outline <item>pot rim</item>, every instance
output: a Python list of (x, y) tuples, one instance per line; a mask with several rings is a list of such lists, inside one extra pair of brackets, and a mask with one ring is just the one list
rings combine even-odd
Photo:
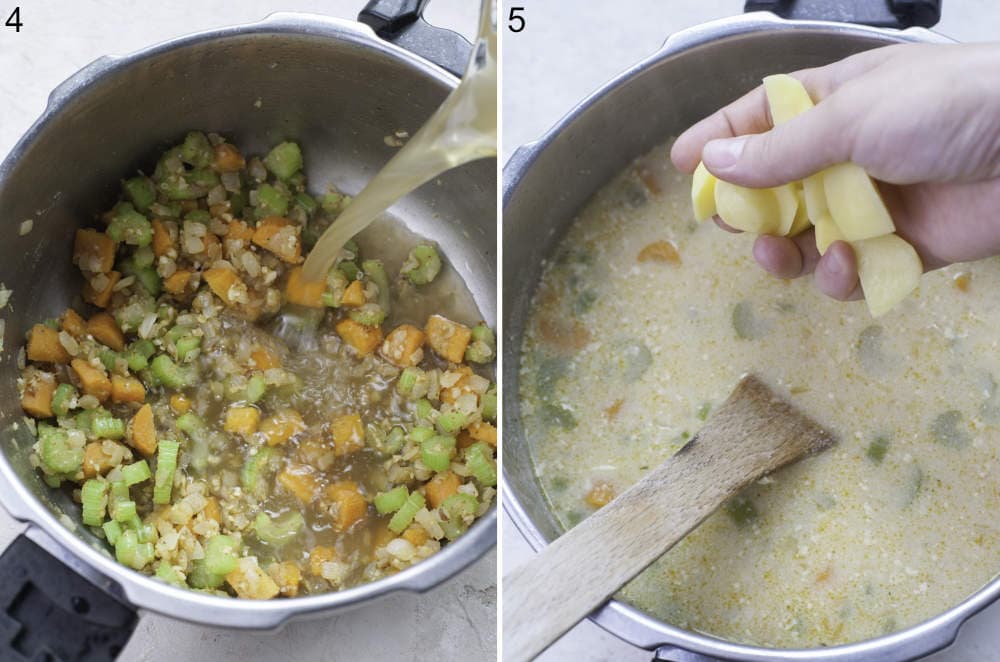
[[(135, 607), (145, 609), (197, 624), (237, 629), (267, 630), (282, 627), (289, 619), (355, 607), (398, 591), (425, 592), (461, 571), (495, 546), (497, 515), (495, 503), (465, 534), (427, 559), (391, 576), (344, 590), (309, 596), (267, 601), (228, 598), (204, 594), (168, 585), (117, 563), (105, 550), (98, 550), (72, 532), (18, 477), (5, 454), (0, 452), (0, 502), (13, 518), (28, 524), (24, 533), (82, 576), (109, 593)], [(46, 108), (0, 164), (0, 187), (39, 135), (62, 113), (66, 105), (93, 84), (158, 55), (208, 42), (255, 34), (320, 37), (351, 43), (403, 61), (417, 74), (452, 89), (458, 85), (458, 79), (443, 69), (405, 49), (378, 38), (371, 28), (358, 22), (305, 13), (276, 12), (256, 22), (211, 29), (167, 40), (125, 55), (101, 57), (70, 76), (50, 93)]]
[[(932, 618), (897, 632), (872, 639), (825, 648), (799, 649), (775, 649), (735, 643), (707, 634), (696, 633), (665, 623), (618, 599), (612, 599), (587, 618), (610, 633), (638, 647), (665, 653), (682, 651), (689, 655), (760, 662), (803, 660), (833, 662), (851, 662), (875, 659), (909, 659), (927, 655), (951, 644), (964, 622), (1000, 597), (1000, 579), (1000, 575), (958, 604)], [(650, 67), (690, 49), (720, 40), (763, 31), (811, 30), (829, 34), (874, 38), (890, 43), (957, 43), (953, 39), (922, 27), (899, 30), (825, 21), (786, 20), (768, 12), (753, 12), (695, 25), (671, 35), (658, 50), (613, 78), (581, 101), (538, 139), (517, 148), (503, 167), (502, 209), (507, 208), (528, 171), (543, 151), (559, 138), (561, 133), (599, 101)], [(549, 542), (528, 515), (514, 489), (512, 480), (504, 467), (502, 474), (503, 509), (535, 552)], [(511, 398), (504, 404), (520, 405)], [(514, 417), (504, 416), (505, 423)]]

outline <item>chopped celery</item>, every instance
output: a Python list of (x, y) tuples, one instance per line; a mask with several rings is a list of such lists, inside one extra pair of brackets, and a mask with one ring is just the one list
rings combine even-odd
[(889, 448), (889, 442), (887, 438), (880, 436), (873, 440), (869, 445), (866, 451), (867, 457), (875, 463), (880, 464), (884, 460)]
[(431, 437), (436, 433), (432, 427), (424, 426), (417, 426), (410, 431), (409, 438), (413, 442), (418, 444), (422, 443)]
[(187, 582), (190, 587), (198, 589), (212, 589), (220, 587), (225, 581), (225, 576), (220, 574), (213, 573), (208, 570), (205, 563), (205, 559), (198, 559), (191, 562), (187, 578)]
[(201, 345), (202, 340), (201, 336), (197, 336), (192, 334), (186, 334), (176, 340), (175, 345), (178, 360), (185, 362), (189, 361), (196, 356)]
[(110, 413), (104, 412), (94, 416), (91, 422), (91, 435), (97, 438), (112, 439), (120, 439), (125, 436), (126, 428), (124, 420), (113, 417)]
[(425, 500), (422, 494), (418, 492), (413, 492), (407, 498), (401, 507), (395, 513), (388, 524), (388, 528), (392, 531), (398, 534), (402, 533), (410, 524), (413, 520), (417, 512), (421, 510), (425, 505)]
[(464, 534), (478, 509), (478, 503), (475, 498), (467, 494), (459, 493), (450, 496), (444, 500), (439, 509), (441, 516), (441, 525), (446, 537), (451, 541)]
[(295, 203), (303, 209), (308, 216), (315, 212), (319, 205), (315, 199), (306, 193), (297, 193), (294, 197)]
[(494, 383), (481, 397), (482, 409), (482, 418), (489, 421), (495, 422), (497, 417), (497, 388)]
[(175, 425), (178, 429), (192, 437), (199, 437), (204, 435), (205, 431), (205, 423), (199, 416), (191, 412), (188, 412), (178, 417)]
[(152, 543), (140, 543), (136, 532), (130, 529), (123, 532), (115, 545), (116, 557), (119, 562), (134, 569), (140, 570), (154, 559), (154, 552)]
[(108, 484), (104, 481), (93, 479), (86, 480), (81, 488), (82, 520), (85, 525), (92, 526), (101, 526), (104, 520), (107, 503), (107, 496)]
[(441, 270), (442, 262), (435, 247), (425, 244), (421, 244), (414, 247), (410, 252), (402, 267), (401, 275), (409, 279), (413, 285), (423, 285), (432, 282)]
[(304, 525), (304, 518), (298, 511), (291, 511), (277, 518), (271, 518), (265, 513), (259, 513), (254, 521), (254, 529), (259, 539), (269, 544), (279, 546), (285, 544), (295, 537)]
[(466, 361), (478, 363), (489, 363), (495, 358), (496, 352), (496, 341), (494, 332), (484, 323), (479, 323), (472, 328), (471, 333), (471, 342), (466, 350), (465, 357)]
[(262, 374), (257, 373), (248, 378), (246, 390), (246, 399), (251, 403), (256, 403), (265, 395), (267, 387), (266, 380)]
[(401, 485), (392, 489), (387, 492), (377, 494), (374, 498), (374, 504), (379, 514), (386, 514), (396, 512), (402, 507), (409, 495), (407, 488)]
[(151, 341), (145, 339), (141, 339), (132, 343), (125, 352), (125, 359), (130, 370), (134, 372), (138, 372), (148, 367), (149, 363), (148, 359), (155, 353), (155, 347)]
[(184, 220), (207, 225), (211, 222), (212, 216), (207, 210), (197, 209), (185, 213)]
[(51, 406), (53, 413), (58, 417), (66, 416), (71, 409), (76, 406), (76, 401), (78, 393), (75, 387), (68, 383), (62, 383), (56, 389), (53, 394)]
[(385, 453), (390, 454), (397, 453), (402, 447), (405, 441), (406, 436), (405, 431), (402, 427), (394, 426), (387, 435), (383, 443), (383, 449)]
[(354, 321), (367, 326), (377, 327), (381, 325), (386, 316), (386, 311), (382, 309), (380, 305), (375, 303), (367, 303), (358, 308), (352, 309), (349, 313), (349, 317)]
[(360, 270), (356, 263), (352, 261), (345, 261), (340, 262), (337, 266), (337, 269), (346, 277), (348, 281), (352, 281), (357, 280), (360, 273)]
[(320, 202), (322, 209), (328, 213), (335, 214), (339, 214), (350, 200), (350, 197), (336, 192), (328, 192), (322, 196)]
[(132, 464), (121, 467), (122, 476), (125, 482), (128, 486), (136, 485), (149, 479), (152, 475), (147, 462), (144, 459)]
[(155, 357), (150, 364), (150, 368), (154, 377), (161, 383), (166, 386), (173, 389), (180, 389), (191, 385), (194, 380), (192, 371), (181, 369), (168, 355), (162, 354)]
[(435, 435), (421, 442), (421, 459), (424, 465), (433, 470), (438, 472), (445, 471), (450, 467), (451, 457), (456, 445), (456, 438), (444, 435)]
[(255, 211), (255, 215), (259, 219), (271, 216), (284, 216), (287, 212), (290, 197), (277, 188), (268, 184), (262, 184), (257, 191), (257, 203)]
[(153, 499), (155, 504), (162, 505), (170, 503), (174, 475), (176, 470), (180, 443), (174, 440), (161, 440), (158, 445), (157, 464), (154, 482)]
[(118, 359), (121, 357), (117, 352), (109, 349), (99, 350), (98, 357), (99, 359), (106, 369), (110, 372), (114, 372), (116, 368)]
[(124, 182), (123, 186), (125, 193), (137, 210), (145, 212), (155, 202), (156, 196), (156, 191), (155, 186), (149, 178), (142, 176), (137, 176)]
[(397, 391), (403, 395), (410, 395), (419, 378), (423, 375), (423, 371), (419, 368), (410, 366), (404, 369), (399, 378), (397, 385)]
[(106, 234), (117, 243), (122, 242), (136, 246), (148, 246), (152, 240), (152, 227), (148, 219), (136, 210), (131, 203), (122, 202), (115, 206), (111, 213), (111, 220), (106, 230)]
[(744, 526), (751, 523), (758, 518), (759, 514), (753, 502), (749, 497), (742, 495), (736, 495), (724, 504), (723, 508), (737, 526)]
[(219, 534), (209, 539), (205, 545), (204, 565), (207, 571), (213, 574), (225, 575), (235, 569), (239, 556), (240, 546), (232, 536)]
[(416, 416), (418, 420), (430, 420), (434, 410), (432, 405), (428, 399), (424, 398), (416, 401)]
[(485, 442), (476, 442), (467, 448), (465, 452), (465, 463), (469, 470), (478, 481), (486, 486), (495, 486), (497, 482), (497, 470), (495, 461), (490, 447)]
[(195, 168), (203, 168), (209, 166), (213, 160), (214, 151), (208, 139), (204, 133), (195, 131), (187, 134), (184, 141), (180, 146), (178, 155), (181, 160)]
[(136, 268), (142, 268), (154, 266), (156, 258), (155, 254), (151, 247), (147, 246), (136, 248), (133, 254), (133, 262)]
[(264, 159), (264, 163), (268, 170), (274, 174), (278, 179), (287, 180), (301, 170), (303, 166), (302, 154), (299, 145), (293, 142), (283, 142), (272, 149)]
[(364, 272), (378, 288), (377, 304), (386, 315), (391, 311), (391, 301), (390, 282), (382, 261), (378, 260), (370, 259), (362, 262), (361, 267)]
[(117, 542), (123, 532), (121, 524), (114, 520), (110, 520), (101, 525), (108, 543), (114, 546)]
[(134, 275), (136, 279), (151, 296), (156, 297), (162, 292), (162, 280), (154, 267), (150, 266), (144, 267), (136, 267)]
[(248, 456), (242, 468), (240, 476), (241, 486), (246, 490), (255, 494), (259, 494), (258, 485), (258, 480), (262, 470), (266, 468), (270, 459), (274, 456), (275, 452), (273, 448), (265, 446), (258, 449), (256, 453)]
[(174, 567), (167, 560), (161, 560), (157, 567), (155, 574), (155, 576), (166, 583), (181, 587), (184, 587), (184, 583), (181, 577)]
[(82, 447), (77, 447), (72, 444), (66, 431), (46, 424), (38, 424), (37, 428), (39, 443), (39, 457), (47, 473), (67, 475), (75, 474), (82, 466), (84, 451)]
[(135, 501), (131, 500), (117, 500), (112, 502), (112, 517), (117, 521), (122, 523), (131, 521), (137, 516), (136, 505)]
[(436, 424), (441, 432), (448, 435), (454, 435), (466, 425), (468, 421), (468, 416), (460, 411), (452, 411), (441, 414), (437, 419)]

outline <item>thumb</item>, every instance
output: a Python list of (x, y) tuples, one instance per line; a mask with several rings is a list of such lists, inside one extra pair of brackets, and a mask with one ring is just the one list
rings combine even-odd
[(854, 122), (848, 121), (833, 103), (822, 103), (793, 119), (766, 132), (710, 141), (703, 147), (702, 158), (708, 170), (717, 177), (733, 184), (757, 188), (776, 186), (802, 179), (829, 166), (850, 160), (850, 147), (852, 143)]

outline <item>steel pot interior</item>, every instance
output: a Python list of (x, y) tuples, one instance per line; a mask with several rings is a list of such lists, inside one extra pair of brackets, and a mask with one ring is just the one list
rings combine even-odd
[[(16, 387), (18, 350), (31, 323), (56, 316), (79, 299), (81, 276), (71, 262), (72, 234), (117, 198), (119, 177), (140, 168), (150, 173), (157, 154), (195, 128), (218, 132), (256, 154), (285, 138), (302, 141), (312, 188), (321, 193), (330, 184), (354, 194), (396, 151), (384, 139), (398, 129), (414, 133), (458, 82), (452, 76), (408, 52), (380, 40), (364, 25), (316, 16), (279, 14), (256, 24), (212, 31), (175, 40), (123, 58), (101, 58), (54, 91), (46, 111), (0, 167), (0, 223), (6, 235), (0, 247), (4, 283), (14, 291), (6, 314), (5, 351), (0, 354), (0, 501), (16, 518), (38, 524), (66, 553), (61, 556), (84, 572), (110, 578), (109, 588), (134, 604), (200, 623), (236, 627), (273, 628), (293, 616), (353, 605), (396, 589), (426, 590), (471, 562), (495, 543), (495, 510), (480, 520), (468, 534), (423, 563), (393, 577), (342, 592), (266, 603), (210, 597), (169, 587), (115, 564), (98, 539), (78, 525), (79, 509), (65, 494), (45, 487), (26, 459), (34, 439), (23, 424)], [(403, 199), (390, 211), (411, 231), (436, 241), (470, 290), (485, 321), (495, 324), (496, 297), (495, 162), (486, 160), (452, 171)], [(19, 237), (20, 223), (33, 218), (32, 232)]]
[[(547, 257), (551, 255), (582, 205), (632, 160), (683, 131), (688, 126), (756, 86), (764, 75), (826, 64), (864, 50), (900, 42), (951, 40), (921, 29), (895, 31), (832, 23), (784, 21), (764, 12), (713, 22), (673, 35), (659, 52), (619, 76), (574, 109), (538, 142), (521, 147), (504, 168), (503, 215), (504, 268), (503, 460), (504, 506), (523, 535), (536, 550), (559, 535), (560, 530), (536, 478), (520, 418), (519, 391), (520, 350), (532, 299)], [(591, 617), (595, 622), (633, 644), (650, 649), (665, 647), (730, 659), (753, 660), (804, 659), (869, 660), (877, 652), (887, 656), (876, 659), (902, 659), (931, 652), (952, 642), (960, 623), (995, 597), (1000, 587), (992, 585), (966, 603), (934, 620), (894, 635), (852, 645), (816, 650), (779, 651), (740, 645), (673, 627), (615, 600)]]

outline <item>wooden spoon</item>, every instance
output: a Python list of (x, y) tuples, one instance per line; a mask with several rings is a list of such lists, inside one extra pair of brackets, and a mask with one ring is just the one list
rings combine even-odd
[(526, 564), (514, 569), (503, 578), (503, 659), (507, 662), (521, 662), (535, 657), (690, 532), (742, 488), (769, 473), (808, 454), (824, 450), (834, 442), (832, 436), (776, 395), (752, 374), (743, 378), (726, 401), (713, 413), (699, 432), (678, 452), (601, 509), (554, 541)]

